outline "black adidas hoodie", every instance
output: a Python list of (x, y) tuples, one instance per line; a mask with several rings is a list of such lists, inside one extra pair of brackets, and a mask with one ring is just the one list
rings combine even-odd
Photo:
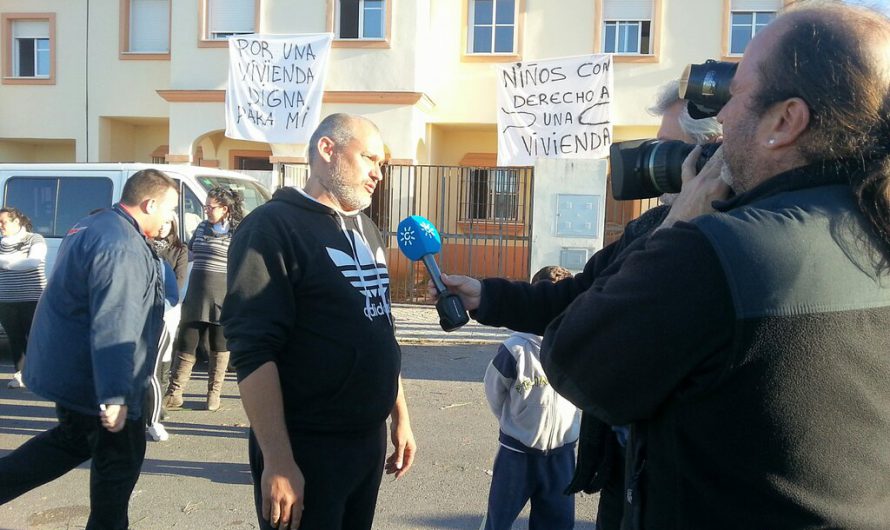
[(228, 293), (224, 303), (222, 320), (239, 382), (268, 360), (277, 363), (283, 396), (286, 422), (289, 432), (348, 432), (378, 428), (395, 406), (400, 368), (400, 350), (394, 337), (385, 254), (379, 230), (367, 216), (341, 214), (305, 196), (295, 188), (278, 189), (271, 201), (249, 214), (234, 233), (228, 256)]

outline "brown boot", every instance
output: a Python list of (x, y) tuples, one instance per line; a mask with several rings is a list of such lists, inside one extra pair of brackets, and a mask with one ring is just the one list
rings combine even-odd
[(177, 354), (173, 362), (169, 384), (162, 402), (162, 407), (167, 410), (177, 410), (182, 408), (183, 402), (183, 392), (190, 378), (195, 362), (195, 355), (182, 352)]
[(223, 382), (225, 378), (227, 368), (230, 355), (229, 351), (217, 352), (210, 351), (209, 356), (207, 409), (214, 412), (220, 408), (220, 396)]

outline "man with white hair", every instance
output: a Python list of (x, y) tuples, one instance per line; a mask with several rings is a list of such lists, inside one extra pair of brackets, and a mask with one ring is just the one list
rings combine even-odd
[[(660, 127), (655, 138), (659, 140), (678, 140), (690, 144), (704, 144), (713, 142), (722, 135), (722, 128), (719, 122), (714, 118), (695, 119), (690, 116), (687, 107), (689, 102), (679, 97), (679, 80), (674, 80), (661, 86), (658, 91), (655, 105), (649, 108), (650, 114), (661, 117)], [(676, 193), (665, 193), (659, 199), (662, 204), (672, 204), (677, 195)]]

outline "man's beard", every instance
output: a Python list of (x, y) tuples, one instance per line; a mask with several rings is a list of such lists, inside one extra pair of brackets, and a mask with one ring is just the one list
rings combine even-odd
[(345, 173), (342, 162), (338, 156), (328, 180), (327, 187), (330, 192), (336, 197), (343, 211), (348, 212), (360, 211), (371, 205), (371, 197), (362, 193), (362, 190), (357, 189), (346, 182)]
[(754, 116), (747, 116), (736, 128), (735, 141), (731, 141), (729, 150), (725, 139), (723, 146), (723, 163), (721, 167), (720, 178), (731, 187), (735, 194), (740, 194), (753, 188), (756, 178), (758, 159), (750, 153), (755, 141), (755, 134), (758, 122)]

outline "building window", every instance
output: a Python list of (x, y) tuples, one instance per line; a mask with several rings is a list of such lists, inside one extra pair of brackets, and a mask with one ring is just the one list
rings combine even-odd
[(519, 171), (506, 169), (490, 169), (471, 168), (469, 175), (469, 182), (465, 218), (469, 220), (496, 220), (519, 221)]
[(652, 0), (606, 0), (603, 7), (603, 42), (602, 49), (604, 53), (639, 55), (653, 55), (652, 23), (653, 17), (653, 5)]
[(7, 43), (9, 49), (4, 77), (26, 82), (50, 82), (53, 77), (53, 56), (55, 25), (55, 15), (25, 15), (3, 14), (3, 27), (8, 39)]
[(125, 52), (135, 54), (169, 54), (170, 44), (170, 0), (126, 0), (127, 18), (127, 39)]
[(725, 60), (736, 60), (743, 55), (745, 49), (755, 34), (776, 18), (778, 11), (792, 0), (724, 0), (724, 15), (722, 51)]
[(474, 54), (514, 54), (516, 50), (516, 0), (469, 0), (467, 53)]
[(386, 0), (338, 0), (337, 11), (337, 23), (336, 34), (338, 39), (359, 39), (380, 40), (385, 38), (386, 8)]
[(651, 54), (651, 21), (645, 21), (606, 21), (604, 25), (604, 33), (605, 37), (603, 49), (605, 53), (634, 54)]
[(732, 11), (731, 16), (730, 49), (729, 47), (730, 55), (742, 55), (747, 45), (752, 39), (755, 34), (776, 18), (776, 12), (738, 11)]
[(206, 31), (203, 38), (213, 41), (225, 41), (231, 36), (257, 33), (257, 0), (203, 0), (206, 2), (205, 21)]

